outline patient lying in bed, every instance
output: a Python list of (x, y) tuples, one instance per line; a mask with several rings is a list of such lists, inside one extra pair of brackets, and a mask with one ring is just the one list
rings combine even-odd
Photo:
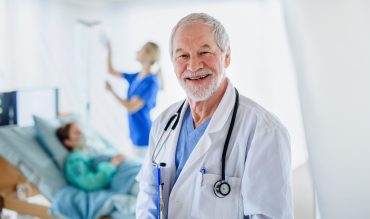
[(121, 155), (110, 156), (104, 155), (97, 155), (89, 144), (87, 148), (85, 138), (78, 123), (72, 122), (62, 126), (57, 129), (56, 134), (59, 140), (69, 152), (65, 159), (63, 171), (67, 181), (73, 186), (68, 186), (59, 191), (53, 202), (52, 213), (55, 215), (60, 215), (64, 218), (93, 219), (100, 218), (105, 215), (111, 218), (127, 219), (135, 218), (135, 212), (136, 198), (138, 191), (138, 184), (135, 180), (136, 176), (141, 168), (140, 164)]
[(137, 195), (137, 186), (135, 178), (140, 168), (140, 164), (128, 159), (122, 155), (109, 156), (103, 155), (96, 155), (89, 151), (85, 144), (85, 139), (78, 123), (72, 122), (58, 128), (56, 132), (58, 138), (65, 147), (70, 153), (65, 160), (64, 169), (64, 173), (68, 182), (76, 187), (86, 191), (94, 191), (103, 189), (107, 189), (119, 193)]

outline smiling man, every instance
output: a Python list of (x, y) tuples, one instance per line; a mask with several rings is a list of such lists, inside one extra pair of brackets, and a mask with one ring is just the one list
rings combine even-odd
[(250, 99), (239, 94), (225, 74), (231, 60), (231, 53), (228, 36), (220, 21), (204, 13), (195, 13), (182, 18), (173, 29), (170, 41), (170, 52), (176, 75), (180, 84), (187, 94), (187, 99), (174, 104), (162, 113), (154, 123), (151, 131), (148, 154), (143, 167), (137, 178), (140, 184), (140, 189), (137, 206), (137, 218), (212, 218), (252, 218), (256, 219), (279, 218), (292, 218), (291, 165), (289, 136), (285, 128), (276, 117)]

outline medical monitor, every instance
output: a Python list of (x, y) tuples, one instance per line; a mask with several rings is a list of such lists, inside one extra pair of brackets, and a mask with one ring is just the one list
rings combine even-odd
[(51, 119), (55, 118), (58, 114), (58, 90), (54, 88), (41, 88), (39, 89), (31, 89), (8, 92), (4, 93), (0, 93), (0, 125), (8, 125), (29, 126), (33, 126), (33, 120), (32, 115), (38, 115), (44, 117), (42, 118)]

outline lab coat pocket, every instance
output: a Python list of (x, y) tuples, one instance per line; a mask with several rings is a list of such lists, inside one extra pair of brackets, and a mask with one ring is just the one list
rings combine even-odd
[(222, 198), (217, 197), (214, 192), (214, 185), (217, 181), (221, 179), (221, 176), (216, 174), (208, 174), (210, 173), (202, 174), (200, 173), (196, 181), (196, 186), (194, 192), (194, 200), (192, 204), (191, 218), (196, 218), (203, 219), (207, 218), (220, 219), (233, 219), (242, 218), (243, 216), (242, 212), (239, 208), (241, 199), (240, 189), (241, 179), (238, 177), (227, 177), (227, 181), (229, 184), (231, 189), (230, 193), (226, 196)]

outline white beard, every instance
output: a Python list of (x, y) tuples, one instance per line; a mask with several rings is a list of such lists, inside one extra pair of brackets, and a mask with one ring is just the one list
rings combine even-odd
[[(182, 79), (179, 80), (180, 84), (184, 89), (188, 97), (194, 101), (204, 101), (206, 100), (215, 93), (220, 86), (221, 82), (225, 75), (225, 71), (224, 70), (219, 74), (214, 73), (212, 70), (208, 69), (202, 69), (196, 72), (186, 71), (182, 74)], [(205, 75), (207, 74), (211, 74), (212, 75), (207, 77), (212, 77), (210, 82), (201, 86), (197, 85), (196, 86), (186, 82), (186, 77), (195, 77)]]

